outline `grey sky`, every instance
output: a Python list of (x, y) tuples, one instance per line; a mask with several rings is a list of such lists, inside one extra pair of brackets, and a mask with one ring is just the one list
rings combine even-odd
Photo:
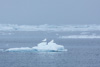
[(100, 0), (0, 0), (0, 23), (4, 23), (17, 24), (100, 24)]

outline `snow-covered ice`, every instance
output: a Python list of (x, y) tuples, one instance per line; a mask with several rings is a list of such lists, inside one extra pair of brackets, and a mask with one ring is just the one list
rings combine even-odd
[(65, 51), (64, 46), (60, 45), (57, 45), (55, 42), (54, 44), (54, 40), (50, 41), (48, 44), (45, 42), (41, 42), (43, 43), (37, 44), (39, 45), (32, 48), (35, 49), (37, 51), (55, 51), (55, 52), (59, 51), (57, 52), (61, 51)]
[(18, 51), (24, 52), (22, 51), (32, 51), (35, 52), (33, 51), (40, 52), (57, 52), (66, 51), (68, 50), (64, 48), (64, 46), (56, 44), (55, 42), (54, 44), (54, 40), (51, 41), (47, 44), (46, 40), (47, 39), (43, 40), (44, 41), (38, 44), (38, 45), (31, 48), (27, 47), (15, 48), (10, 48), (5, 51), (19, 52)]

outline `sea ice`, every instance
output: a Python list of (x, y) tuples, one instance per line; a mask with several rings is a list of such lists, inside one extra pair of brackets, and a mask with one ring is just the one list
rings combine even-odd
[(43, 40), (44, 41), (40, 43), (36, 46), (31, 48), (27, 47), (15, 48), (11, 48), (6, 50), (6, 51), (10, 51), (14, 52), (19, 51), (23, 52), (24, 51), (31, 51), (35, 52), (33, 51), (40, 52), (57, 52), (66, 51), (68, 50), (64, 48), (64, 46), (56, 44), (55, 42), (54, 44), (54, 40), (51, 41), (47, 44), (46, 40), (47, 39)]
[(93, 34), (91, 35), (75, 35), (63, 36), (58, 37), (62, 39), (73, 38), (78, 39), (79, 38), (83, 38), (81, 39), (85, 38), (90, 39), (96, 38), (100, 38), (100, 36), (98, 35)]
[(32, 49), (33, 48), (26, 47), (23, 47), (19, 48), (10, 48), (5, 51), (9, 51), (16, 52), (21, 51), (31, 51)]
[(39, 45), (32, 48), (35, 49), (37, 51), (55, 51), (53, 52), (65, 51), (64, 46), (60, 45), (57, 45), (56, 42), (55, 44), (53, 40), (51, 41), (47, 44), (46, 42), (41, 42), (43, 43), (37, 44)]
[(15, 24), (17, 25), (13, 24), (0, 24), (0, 31), (100, 31), (100, 25), (46, 25), (48, 24), (40, 25), (19, 25)]

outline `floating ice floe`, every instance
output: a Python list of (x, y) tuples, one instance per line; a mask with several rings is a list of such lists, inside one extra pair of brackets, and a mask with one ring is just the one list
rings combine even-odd
[(31, 48), (27, 47), (16, 48), (12, 48), (5, 50), (7, 51), (18, 52), (18, 51), (22, 52), (26, 51), (39, 52), (57, 52), (66, 51), (68, 50), (63, 47), (65, 46), (60, 45), (56, 45), (58, 44), (54, 43), (54, 40), (50, 41), (47, 45), (46, 39), (44, 40), (42, 40), (44, 41), (40, 43), (36, 46)]
[(10, 48), (4, 51), (8, 51), (11, 52), (9, 51), (14, 52), (22, 51), (20, 52), (25, 51), (32, 51), (32, 48), (26, 47), (23, 47), (19, 48)]
[(96, 35), (92, 34), (94, 35), (75, 35), (63, 36), (58, 37), (64, 39), (70, 38), (79, 39), (80, 38), (84, 39), (82, 38), (92, 39), (96, 38), (100, 38), (100, 36)]

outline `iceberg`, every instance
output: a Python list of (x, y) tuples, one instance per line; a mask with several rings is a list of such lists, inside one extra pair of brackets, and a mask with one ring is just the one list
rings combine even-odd
[(54, 44), (54, 40), (51, 40), (47, 45), (47, 42), (43, 42), (39, 44), (38, 45), (38, 46), (33, 47), (34, 50), (39, 51), (49, 51), (53, 52), (66, 51), (66, 49), (64, 49), (64, 46), (56, 44), (55, 42)]
[(54, 44), (54, 40), (52, 40), (48, 43), (47, 44), (46, 39), (42, 40), (42, 42), (38, 44), (38, 45), (31, 48), (27, 47), (15, 48), (11, 48), (6, 50), (6, 51), (13, 52), (18, 52), (18, 51), (22, 52), (26, 51), (37, 52), (57, 52), (66, 51), (68, 50), (64, 48), (64, 46), (56, 44), (55, 42)]

